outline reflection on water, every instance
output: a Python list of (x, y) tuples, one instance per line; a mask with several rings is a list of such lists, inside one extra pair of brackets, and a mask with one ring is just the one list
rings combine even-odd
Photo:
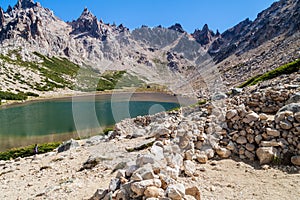
[[(94, 100), (82, 98), (72, 100), (71, 98), (62, 100), (47, 101), (31, 103), (26, 105), (12, 107), (5, 109), (0, 109), (0, 150), (37, 143), (66, 140), (70, 138), (75, 138), (89, 136), (97, 134), (101, 132), (101, 128), (111, 126), (115, 123), (125, 118), (157, 113), (162, 111), (171, 109), (180, 105), (176, 102), (138, 101), (125, 101), (121, 99), (114, 101), (107, 97), (106, 98), (102, 98)], [(78, 135), (78, 130), (80, 130), (80, 135)]]

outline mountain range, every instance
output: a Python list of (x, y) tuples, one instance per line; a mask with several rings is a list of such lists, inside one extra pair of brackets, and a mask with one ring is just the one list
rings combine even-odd
[[(268, 71), (300, 57), (300, 0), (282, 0), (274, 3), (267, 9), (258, 14), (254, 21), (247, 19), (222, 33), (211, 31), (206, 23), (202, 29), (196, 29), (193, 34), (187, 33), (178, 22), (170, 27), (152, 27), (143, 26), (134, 30), (130, 30), (123, 25), (109, 24), (97, 19), (86, 7), (77, 20), (65, 22), (55, 16), (54, 12), (31, 0), (18, 0), (16, 5), (5, 10), (0, 7), (0, 66), (0, 89), (4, 91), (17, 92), (31, 92), (46, 95), (51, 92), (66, 91), (71, 92), (79, 90), (90, 91), (94, 89), (105, 90), (98, 84), (111, 84), (120, 88), (134, 86), (161, 87), (162, 86), (175, 93), (200, 96), (212, 91), (235, 86), (249, 78)], [(124, 74), (123, 81), (110, 79), (117, 77), (116, 71)]]

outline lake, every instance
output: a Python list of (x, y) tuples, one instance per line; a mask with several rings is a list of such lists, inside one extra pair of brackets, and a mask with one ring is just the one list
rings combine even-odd
[(94, 95), (78, 97), (73, 97), (40, 101), (32, 102), (0, 109), (0, 151), (15, 147), (23, 146), (36, 143), (41, 143), (67, 140), (71, 138), (81, 138), (99, 134), (104, 128), (113, 126), (115, 123), (127, 118), (131, 118), (142, 115), (154, 114), (160, 112), (169, 110), (183, 104), (187, 105), (191, 103), (190, 101), (183, 101), (176, 97), (165, 94), (153, 93), (124, 93), (122, 94)]

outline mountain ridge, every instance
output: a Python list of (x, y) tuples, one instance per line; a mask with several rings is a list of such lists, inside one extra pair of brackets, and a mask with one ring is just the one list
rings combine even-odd
[[(259, 68), (266, 70), (274, 68), (275, 64), (271, 59), (265, 64), (258, 68), (253, 63), (266, 62), (257, 56), (258, 52), (262, 55), (264, 49), (266, 55), (276, 54), (281, 59), (276, 65), (280, 65), (299, 57), (297, 53), (299, 38), (299, 22), (295, 19), (299, 18), (299, 2), (295, 0), (281, 1), (273, 3), (271, 7), (259, 13), (254, 21), (247, 19), (222, 33), (212, 31), (206, 23), (202, 29), (197, 29), (191, 34), (186, 32), (178, 22), (167, 28), (160, 26), (151, 28), (146, 26), (132, 30), (121, 24), (119, 25), (105, 23), (93, 15), (86, 7), (77, 19), (70, 22), (65, 22), (55, 16), (52, 11), (31, 0), (19, 0), (13, 8), (9, 7), (6, 11), (0, 8), (0, 53), (4, 56), (14, 56), (28, 62), (42, 62), (41, 58), (32, 53), (37, 52), (48, 57), (61, 57), (81, 66), (87, 66), (93, 70), (101, 73), (107, 70), (125, 70), (129, 73), (141, 77), (148, 84), (154, 83), (167, 86), (177, 94), (187, 90), (186, 87), (191, 87), (188, 93), (198, 93), (201, 86), (212, 84), (214, 79), (221, 79), (225, 85), (232, 86), (259, 72)], [(3, 90), (17, 90), (8, 81), (0, 86)], [(202, 74), (213, 70), (217, 73), (206, 76)], [(15, 63), (11, 61), (8, 67), (14, 71)], [(28, 87), (18, 80), (19, 88)], [(28, 72), (40, 76), (40, 72), (32, 70)], [(283, 46), (280, 51), (274, 48), (277, 44)], [(283, 50), (288, 56), (280, 55)], [(287, 38), (294, 38), (294, 44)], [(45, 77), (39, 77), (46, 82)], [(251, 73), (247, 73), (249, 66)], [(237, 76), (242, 77), (236, 80)], [(95, 77), (99, 77), (96, 72)], [(33, 92), (36, 90), (31, 87)]]

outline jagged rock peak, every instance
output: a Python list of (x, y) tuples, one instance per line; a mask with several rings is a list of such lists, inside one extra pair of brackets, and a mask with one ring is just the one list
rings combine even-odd
[(202, 29), (202, 31), (206, 32), (210, 31), (209, 30), (208, 24), (205, 24)]
[(17, 4), (13, 7), (16, 9), (22, 9), (31, 8), (37, 5), (38, 4), (35, 4), (33, 0), (18, 0)]
[(211, 43), (216, 35), (212, 30), (210, 30), (207, 24), (205, 24), (202, 29), (203, 30), (196, 29), (192, 35), (196, 40), (199, 43), (204, 46), (205, 45), (207, 45)]
[(89, 11), (87, 7), (85, 7), (80, 17), (78, 18), (81, 19), (93, 19), (97, 17), (93, 14), (93, 13)]
[(180, 33), (184, 33), (185, 32), (181, 25), (182, 24), (176, 23), (177, 24), (173, 25), (170, 27), (168, 29), (180, 32)]

